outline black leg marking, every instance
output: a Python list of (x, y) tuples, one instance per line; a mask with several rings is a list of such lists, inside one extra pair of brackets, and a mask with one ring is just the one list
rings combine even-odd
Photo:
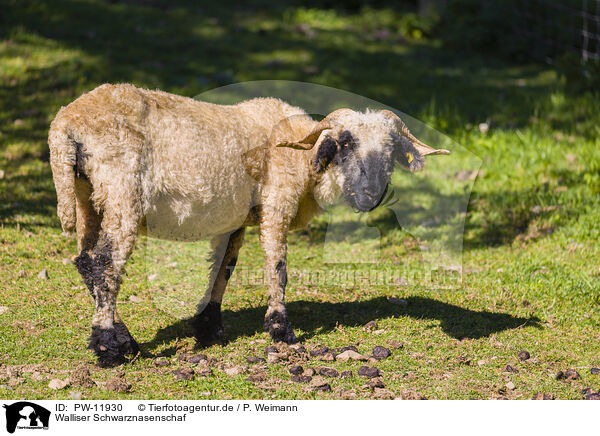
[(290, 323), (287, 315), (279, 311), (274, 311), (265, 318), (264, 329), (269, 332), (274, 342), (284, 342), (290, 344), (298, 342)]
[(195, 335), (200, 346), (203, 347), (207, 347), (216, 344), (223, 344), (225, 340), (225, 337), (221, 313), (221, 303), (210, 302), (201, 313), (195, 315), (192, 320), (192, 324), (195, 331)]
[(108, 288), (105, 281), (105, 272), (112, 263), (111, 246), (112, 245), (106, 237), (101, 237), (93, 251), (93, 259), (86, 251), (82, 251), (79, 256), (75, 259), (75, 264), (83, 279), (84, 283), (88, 288), (91, 295), (94, 299), (98, 307), (103, 307), (105, 302), (102, 296), (102, 292), (109, 292)]
[(112, 245), (109, 239), (101, 236), (94, 250), (94, 256), (92, 266), (92, 276), (95, 286), (96, 284), (98, 295), (97, 304), (99, 307), (103, 307), (104, 303), (102, 294), (110, 292), (105, 280), (105, 273), (112, 263)]
[(85, 285), (87, 286), (91, 295), (95, 300), (94, 288), (93, 265), (93, 261), (89, 254), (85, 251), (82, 251), (76, 258), (74, 262), (76, 266), (78, 271), (82, 277)]
[(227, 266), (226, 265), (225, 275), (225, 279), (227, 282), (230, 278), (235, 268), (237, 261), (237, 256), (234, 256), (229, 262)]
[(119, 365), (127, 361), (124, 356), (128, 354), (135, 354), (139, 351), (139, 347), (135, 340), (132, 338), (124, 324), (120, 323), (115, 323), (115, 327), (106, 329), (95, 326), (92, 327), (92, 333), (90, 337), (90, 343), (88, 348), (93, 350), (98, 358), (98, 366), (103, 367), (111, 367)]
[(285, 288), (287, 284), (287, 271), (286, 262), (285, 260), (281, 260), (277, 263), (276, 268), (276, 272), (278, 276), (281, 289), (285, 289)]

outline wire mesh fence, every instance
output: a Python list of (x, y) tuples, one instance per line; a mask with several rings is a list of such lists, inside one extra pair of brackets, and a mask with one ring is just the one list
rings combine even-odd
[(582, 63), (600, 63), (600, 0), (522, 0), (515, 2), (513, 27), (515, 31), (515, 35), (522, 39), (526, 39), (531, 49), (531, 55), (549, 62), (554, 63), (558, 57), (566, 53), (572, 53), (579, 57)]

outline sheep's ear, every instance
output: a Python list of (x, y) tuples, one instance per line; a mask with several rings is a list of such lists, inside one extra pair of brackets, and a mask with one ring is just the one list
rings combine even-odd
[(403, 166), (413, 172), (422, 170), (425, 164), (425, 160), (423, 156), (420, 152), (410, 140), (404, 136), (399, 135), (394, 132), (392, 135), (394, 142), (394, 158)]
[(337, 141), (331, 137), (327, 137), (322, 140), (317, 151), (315, 158), (313, 162), (313, 166), (316, 173), (320, 173), (324, 171), (329, 165), (333, 160), (336, 154), (339, 150), (339, 146)]

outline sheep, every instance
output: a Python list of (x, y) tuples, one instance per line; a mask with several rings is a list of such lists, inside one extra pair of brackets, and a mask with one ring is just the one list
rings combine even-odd
[(256, 98), (233, 105), (217, 105), (159, 91), (141, 89), (129, 84), (105, 84), (80, 97), (59, 111), (51, 124), (48, 139), (52, 172), (58, 200), (57, 211), (63, 231), (69, 233), (76, 230), (78, 255), (75, 264), (95, 303), (89, 347), (94, 351), (101, 368), (125, 363), (127, 354), (137, 354), (139, 347), (115, 309), (124, 266), (134, 247), (138, 232), (149, 231), (156, 237), (175, 240), (211, 239), (213, 262), (209, 277), (210, 302), (192, 318), (199, 346), (223, 343), (225, 338), (221, 314), (221, 304), (226, 285), (236, 263), (246, 226), (258, 226), (265, 259), (265, 270), (269, 297), (264, 326), (275, 342), (297, 343), (285, 307), (287, 237), (289, 231), (306, 226), (322, 207), (342, 196), (350, 206), (360, 211), (370, 211), (380, 203), (390, 179), (395, 161), (412, 171), (423, 169), (425, 155), (450, 153), (445, 150), (435, 150), (413, 136), (399, 117), (388, 110), (360, 112), (339, 108), (317, 123), (301, 109), (274, 98)]

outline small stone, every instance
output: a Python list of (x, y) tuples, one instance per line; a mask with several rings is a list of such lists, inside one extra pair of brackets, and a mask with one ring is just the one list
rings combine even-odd
[(296, 375), (301, 375), (304, 371), (302, 366), (293, 366), (288, 369), (291, 374)]
[(274, 346), (270, 346), (265, 349), (265, 354), (274, 353), (278, 353), (279, 350)]
[(289, 348), (298, 354), (304, 354), (307, 352), (306, 349), (302, 344), (297, 343), (289, 346)]
[(204, 354), (198, 354), (194, 355), (188, 355), (187, 358), (187, 362), (191, 363), (192, 364), (198, 364), (204, 361), (208, 361), (208, 359), (206, 355)]
[(344, 400), (348, 400), (355, 399), (356, 397), (356, 390), (354, 389), (342, 389), (339, 393), (340, 398)]
[(339, 351), (340, 353), (348, 351), (353, 351), (358, 353), (358, 350), (356, 346), (352, 345), (348, 346), (346, 346), (340, 349)]
[(154, 365), (158, 367), (164, 367), (170, 365), (170, 362), (167, 358), (163, 357), (159, 357), (154, 360)]
[(4, 315), (3, 314), (8, 312), (10, 309), (8, 307), (4, 306), (0, 306), (0, 315)]
[(428, 399), (424, 396), (414, 391), (410, 390), (401, 390), (399, 396), (394, 399), (399, 400), (426, 400)]
[(353, 375), (351, 370), (350, 372), (348, 369), (348, 371), (344, 371), (340, 374), (340, 378), (344, 379), (351, 378), (352, 378)]
[(569, 369), (564, 372), (560, 371), (555, 375), (555, 379), (558, 380), (577, 380), (581, 378), (578, 372), (572, 369)]
[(376, 387), (375, 389), (374, 387), (373, 398), (377, 399), (390, 400), (391, 400), (395, 398), (395, 394), (391, 391), (387, 389), (383, 388)]
[(378, 325), (376, 321), (373, 320), (364, 325), (363, 330), (368, 331), (373, 331), (378, 329)]
[(325, 354), (329, 351), (329, 348), (325, 346), (326, 347), (322, 347), (314, 349), (310, 351), (310, 355), (314, 357), (321, 356)]
[(565, 379), (568, 380), (576, 380), (581, 379), (580, 375), (576, 370), (572, 369), (568, 369), (565, 373)]
[(366, 361), (368, 358), (365, 356), (360, 354), (353, 350), (347, 350), (337, 355), (336, 355), (335, 359), (342, 362), (346, 362), (350, 360), (355, 360)]
[(393, 297), (388, 297), (388, 302), (392, 304), (402, 306), (406, 306), (408, 305), (408, 301), (404, 299)]
[(306, 368), (308, 369), (305, 369), (302, 375), (307, 376), (313, 377), (316, 373), (315, 369), (311, 368)]
[(322, 367), (321, 369), (320, 367), (319, 373), (320, 375), (328, 377), (337, 377), (339, 376), (339, 372), (336, 370), (332, 368), (326, 367)]
[(73, 261), (71, 259), (67, 258), (63, 258), (62, 260), (62, 264), (64, 265), (68, 265), (73, 263)]
[(333, 361), (335, 360), (335, 356), (331, 353), (327, 353), (320, 357), (321, 362), (322, 361)]
[(139, 303), (143, 301), (143, 299), (137, 296), (133, 295), (132, 294), (129, 298), (129, 301), (133, 303)]
[(213, 374), (213, 372), (211, 368), (207, 367), (200, 367), (195, 370), (195, 374), (200, 376), (203, 377), (207, 377)]
[(527, 351), (520, 351), (518, 354), (519, 359), (523, 361), (525, 361), (529, 359), (531, 357), (529, 352)]
[(49, 382), (48, 386), (50, 389), (57, 390), (63, 389), (67, 387), (69, 383), (67, 381), (58, 379), (53, 379)]
[(82, 366), (78, 368), (71, 372), (70, 379), (72, 385), (74, 386), (87, 387), (91, 388), (96, 386), (96, 384), (91, 378), (90, 373), (88, 369)]
[(194, 379), (194, 377), (195, 373), (193, 369), (188, 367), (189, 368), (183, 368), (172, 371), (172, 373), (175, 377), (176, 380), (190, 380)]
[(256, 356), (251, 356), (247, 357), (247, 362), (251, 364), (255, 364), (266, 363), (266, 359)]
[(327, 380), (324, 377), (320, 376), (314, 376), (310, 382), (311, 387), (312, 386), (321, 386), (325, 384), (327, 384)]
[(49, 276), (48, 275), (47, 269), (43, 269), (38, 273), (37, 277), (42, 280), (48, 280)]
[(311, 376), (299, 375), (293, 375), (291, 378), (292, 381), (298, 383), (310, 383), (312, 379), (312, 377)]
[(104, 386), (106, 390), (107, 390), (115, 392), (129, 392), (131, 388), (131, 385), (121, 378), (117, 377), (116, 377), (106, 382)]
[(594, 392), (592, 389), (588, 388), (582, 391), (584, 394), (584, 399), (587, 400), (600, 400), (600, 392)]
[(230, 367), (223, 370), (225, 374), (231, 377), (235, 377), (236, 376), (242, 374), (247, 371), (247, 368), (240, 366), (233, 366), (235, 367)]
[(507, 372), (513, 373), (517, 373), (519, 372), (518, 369), (515, 368), (510, 365), (506, 365), (505, 370)]
[(509, 382), (505, 384), (506, 388), (510, 390), (514, 390), (515, 388), (515, 384), (513, 382)]
[(591, 368), (590, 371), (591, 374), (595, 375), (599, 375), (600, 373), (600, 369), (598, 368)]
[(311, 389), (314, 391), (331, 392), (331, 386), (328, 384), (323, 384), (325, 385), (316, 386)]
[(278, 353), (285, 354), (289, 355), (294, 353), (295, 351), (296, 350), (292, 350), (288, 344), (284, 342), (279, 342), (275, 344)]
[(360, 368), (359, 369), (358, 373), (360, 377), (361, 376), (370, 378), (374, 378), (380, 376), (380, 372), (378, 368), (374, 367), (370, 367), (364, 366)]
[(533, 397), (532, 399), (535, 400), (553, 400), (555, 399), (555, 395), (550, 393), (551, 394), (545, 393), (536, 393)]
[(391, 356), (391, 351), (388, 349), (384, 347), (380, 346), (375, 346), (373, 350), (373, 357), (377, 360), (383, 360)]
[(71, 391), (70, 394), (70, 398), (73, 400), (81, 400), (82, 398), (82, 393), (78, 391)]
[(365, 386), (371, 389), (380, 388), (384, 388), (385, 386), (381, 378), (377, 377), (368, 381)]
[(258, 373), (256, 374), (252, 374), (247, 377), (246, 376), (246, 381), (253, 382), (253, 383), (265, 381), (266, 379), (266, 375), (263, 373)]

